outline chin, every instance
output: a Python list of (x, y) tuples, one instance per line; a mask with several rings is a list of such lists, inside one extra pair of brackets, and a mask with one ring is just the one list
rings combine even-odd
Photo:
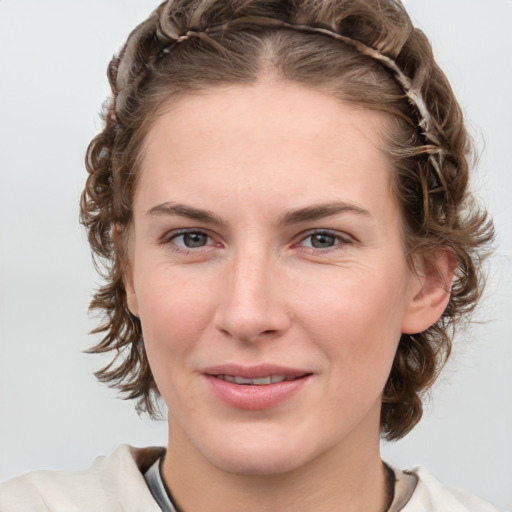
[(276, 452), (267, 451), (266, 453), (247, 453), (244, 449), (237, 453), (229, 454), (224, 453), (221, 457), (213, 457), (208, 461), (219, 469), (225, 472), (242, 476), (271, 476), (280, 475), (292, 472), (302, 466), (306, 460), (299, 460), (296, 453), (289, 454), (285, 453), (276, 454)]
[(289, 435), (262, 435), (253, 431), (251, 436), (251, 429), (240, 436), (225, 436), (223, 443), (217, 443), (208, 446), (198, 447), (208, 462), (219, 469), (228, 473), (249, 476), (266, 476), (290, 473), (306, 464), (317, 456), (315, 446), (308, 447), (304, 440), (296, 439)]

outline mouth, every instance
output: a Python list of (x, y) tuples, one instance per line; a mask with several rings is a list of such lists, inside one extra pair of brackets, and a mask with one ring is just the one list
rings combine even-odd
[(216, 399), (220, 400), (223, 404), (235, 409), (256, 410), (271, 409), (287, 402), (308, 388), (314, 376), (313, 372), (273, 365), (264, 365), (248, 367), (236, 365), (223, 365), (210, 368), (203, 372), (210, 389)]
[(206, 376), (216, 378), (233, 384), (242, 385), (263, 386), (293, 381), (312, 375), (313, 372), (305, 369), (288, 367), (274, 364), (262, 364), (251, 366), (247, 366), (235, 364), (224, 364), (222, 365), (214, 366), (204, 369), (203, 372)]
[(213, 375), (213, 377), (232, 383), (239, 385), (262, 386), (279, 383), (287, 381), (292, 381), (306, 377), (308, 374), (297, 376), (275, 375), (271, 375), (263, 377), (257, 378), (248, 378), (240, 376), (234, 375), (220, 374), (222, 375)]

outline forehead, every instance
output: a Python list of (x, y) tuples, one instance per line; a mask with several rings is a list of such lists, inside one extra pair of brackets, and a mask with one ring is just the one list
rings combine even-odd
[[(387, 195), (391, 173), (391, 162), (382, 149), (381, 133), (389, 127), (389, 117), (381, 112), (363, 109), (339, 100), (335, 97), (288, 82), (263, 81), (249, 86), (227, 86), (194, 95), (187, 95), (171, 102), (150, 129), (145, 140), (140, 180), (134, 203), (151, 195), (153, 200), (169, 201), (166, 195), (178, 193), (181, 187), (194, 187), (198, 193), (204, 189), (220, 197), (232, 194), (250, 199), (249, 190), (271, 195), (286, 193), (288, 197), (292, 195), (322, 201), (327, 200), (335, 188), (338, 194), (343, 188), (348, 193), (357, 187), (359, 195), (373, 185), (378, 175), (380, 186)], [(172, 191), (163, 183), (172, 183)]]
[[(353, 103), (345, 102), (332, 95), (291, 82), (280, 80), (262, 79), (258, 82), (247, 85), (227, 85), (192, 94), (178, 95), (165, 104), (149, 131), (145, 145), (146, 149), (150, 148), (156, 135), (166, 131), (166, 138), (179, 138), (181, 144), (186, 140), (192, 143), (197, 142), (197, 137), (206, 134), (210, 137), (214, 137), (222, 131), (233, 129), (232, 136), (228, 142), (232, 144), (248, 135), (253, 137), (259, 129), (259, 135), (279, 142), (289, 138), (292, 128), (295, 139), (305, 136), (311, 145), (326, 141), (325, 135), (329, 135), (329, 139), (341, 132), (344, 140), (339, 139), (337, 143), (350, 143), (351, 139), (366, 135), (369, 143), (377, 150), (381, 144), (380, 132), (391, 127), (390, 116), (383, 112), (362, 107)], [(223, 140), (220, 135), (215, 140), (216, 145)], [(172, 134), (170, 129), (173, 117), (175, 120)]]

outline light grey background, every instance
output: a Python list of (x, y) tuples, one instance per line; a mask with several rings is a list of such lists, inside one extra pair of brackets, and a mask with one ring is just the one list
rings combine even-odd
[[(101, 126), (97, 113), (108, 91), (105, 73), (107, 63), (132, 28), (157, 5), (153, 0), (0, 0), (0, 480), (38, 468), (70, 470), (87, 467), (94, 456), (108, 453), (122, 441), (136, 445), (165, 444), (166, 424), (139, 420), (131, 404), (113, 399), (114, 393), (96, 382), (91, 373), (103, 363), (98, 357), (81, 353), (96, 340), (86, 334), (95, 324), (87, 316), (87, 307), (97, 277), (91, 265), (84, 233), (78, 226), (78, 200), (85, 178), (83, 158), (87, 143)], [(474, 186), (492, 212), (500, 236), (498, 249), (490, 264), (491, 278), (487, 296), (478, 318), (484, 321), (456, 340), (454, 356), (433, 393), (433, 400), (421, 425), (400, 443), (383, 446), (384, 458), (402, 468), (422, 464), (447, 484), (467, 488), (502, 507), (512, 509), (512, 336), (509, 325), (512, 309), (512, 173), (510, 167), (512, 96), (512, 0), (407, 0), (406, 5), (417, 24), (429, 34), (440, 62), (444, 67), (463, 106), (472, 131), (483, 152)]]

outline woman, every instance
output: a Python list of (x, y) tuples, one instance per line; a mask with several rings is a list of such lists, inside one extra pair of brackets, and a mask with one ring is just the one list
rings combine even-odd
[(30, 510), (111, 509), (142, 510), (496, 510), (471, 495), (447, 490), (423, 470), (405, 473), (381, 463), (378, 438), (398, 439), (410, 431), (422, 416), (421, 395), (431, 386), (449, 353), (452, 327), (473, 309), (481, 290), (478, 258), (492, 237), (492, 225), (472, 204), (468, 191), (468, 140), (459, 108), (423, 34), (413, 28), (401, 4), (391, 1), (280, 2), (211, 0), (193, 3), (184, 0), (166, 2), (132, 33), (121, 53), (108, 67), (113, 94), (106, 113), (104, 130), (91, 142), (87, 157), (89, 177), (82, 199), (82, 217), (93, 251), (107, 263), (108, 280), (91, 305), (107, 316), (98, 330), (105, 336), (93, 352), (114, 352), (114, 361), (97, 375), (138, 401), (139, 410), (155, 413), (154, 396), (161, 395), (169, 410), (169, 441), (166, 451), (122, 448), (81, 475), (31, 475), (4, 485), (1, 510)]

